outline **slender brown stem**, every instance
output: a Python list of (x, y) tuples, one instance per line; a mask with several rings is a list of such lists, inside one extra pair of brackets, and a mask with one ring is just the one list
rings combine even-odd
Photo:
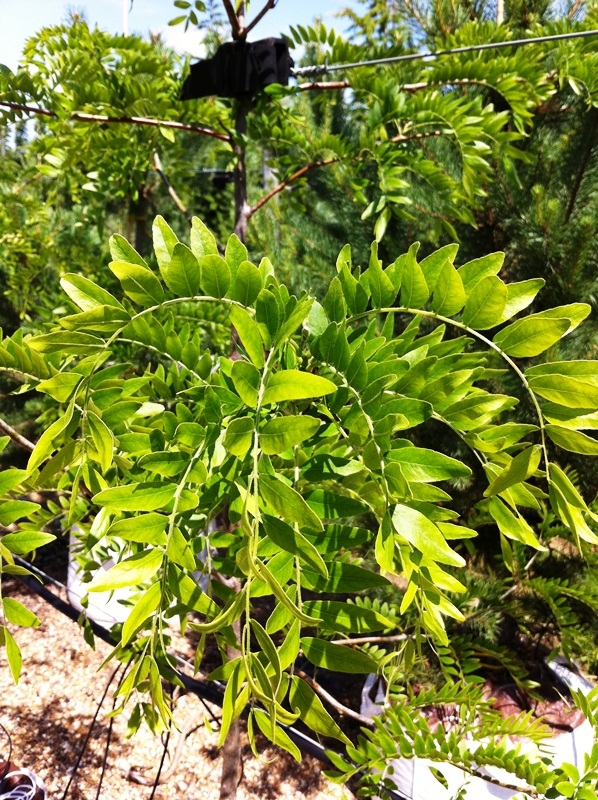
[(347, 81), (328, 81), (326, 82), (314, 82), (301, 84), (297, 87), (300, 91), (323, 90), (336, 90), (345, 88), (349, 88), (351, 84)]
[(35, 445), (25, 437), (20, 434), (13, 428), (7, 424), (4, 420), (0, 419), (0, 432), (10, 437), (10, 439), (21, 447), (31, 452), (35, 449)]
[(277, 0), (268, 0), (266, 4), (262, 9), (247, 27), (243, 28), (241, 32), (241, 36), (246, 37), (250, 32), (261, 20), (268, 12), (269, 10), (273, 9), (276, 5)]
[(160, 158), (157, 152), (154, 155), (154, 162), (155, 168), (167, 188), (168, 192), (176, 206), (189, 222), (191, 221), (191, 216), (188, 210), (178, 196), (162, 167)]
[[(231, 141), (228, 135), (197, 125), (192, 125), (169, 120), (159, 120), (142, 117), (114, 117), (76, 112), (70, 115), (71, 120), (76, 121), (106, 124), (133, 124), (167, 128), (192, 132), (229, 142)], [(0, 106), (15, 110), (53, 118), (59, 117), (56, 112), (46, 109), (5, 101), (0, 101)]]
[(372, 643), (388, 643), (404, 641), (412, 637), (407, 634), (396, 634), (398, 635), (384, 636), (375, 636), (355, 638), (337, 639), (332, 641), (333, 644), (342, 645), (358, 645)]
[(294, 173), (287, 179), (276, 186), (266, 195), (259, 200), (247, 213), (247, 220), (271, 199), (286, 188), (290, 184), (299, 179), (312, 170), (340, 161), (340, 157), (335, 157), (317, 162), (313, 162), (303, 167)]
[(321, 697), (332, 707), (342, 715), (349, 717), (369, 727), (374, 727), (375, 723), (371, 718), (362, 715), (343, 705), (318, 684), (315, 680), (301, 670), (295, 670), (295, 674), (302, 679)]

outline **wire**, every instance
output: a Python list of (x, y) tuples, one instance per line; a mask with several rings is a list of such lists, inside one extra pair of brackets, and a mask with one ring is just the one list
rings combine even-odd
[(585, 31), (560, 34), (532, 38), (512, 40), (474, 45), (438, 51), (427, 51), (383, 58), (343, 64), (327, 65), (316, 65), (290, 70), (294, 77), (323, 75), (334, 72), (362, 67), (413, 61), (428, 58), (435, 58), (441, 56), (515, 46), (520, 46), (571, 39), (583, 38), (598, 35), (598, 30)]

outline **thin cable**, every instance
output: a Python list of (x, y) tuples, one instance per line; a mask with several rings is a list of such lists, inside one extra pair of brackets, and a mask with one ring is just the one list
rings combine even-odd
[(171, 731), (171, 729), (169, 726), (164, 744), (161, 758), (158, 770), (152, 789), (149, 800), (153, 800), (153, 799), (158, 788), (160, 782), (160, 778), (163, 768), (168, 748)]
[(91, 737), (94, 727), (106, 697), (114, 679), (121, 668), (123, 664), (119, 664), (113, 672), (106, 686), (102, 696), (100, 702), (97, 706), (82, 747), (79, 753), (63, 794), (61, 800), (66, 800), (72, 784), (77, 773)]
[(514, 40), (461, 47), (438, 51), (429, 51), (342, 64), (328, 65), (316, 65), (290, 70), (294, 77), (323, 75), (334, 72), (362, 67), (413, 61), (428, 58), (435, 58), (441, 56), (509, 47), (514, 46), (519, 46), (571, 39), (583, 38), (598, 35), (598, 30), (585, 31)]

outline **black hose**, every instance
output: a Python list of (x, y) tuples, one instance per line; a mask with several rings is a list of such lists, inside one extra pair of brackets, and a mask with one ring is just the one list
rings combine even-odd
[[(184, 687), (201, 698), (222, 708), (224, 695), (224, 686), (216, 682), (207, 683), (196, 679), (179, 670), (172, 670)], [(68, 602), (63, 600), (52, 592), (35, 578), (30, 576), (16, 575), (21, 582), (60, 612), (74, 621), (78, 621), (82, 614)], [(333, 766), (322, 745), (291, 726), (281, 725), (289, 737), (302, 753), (314, 757), (327, 766)], [(117, 645), (117, 641), (106, 628), (88, 618), (88, 623), (96, 636), (111, 645)], [(23, 559), (15, 558), (20, 564), (40, 577), (47, 580), (66, 591), (66, 587)], [(401, 794), (389, 789), (385, 789), (381, 791), (391, 800), (407, 800)], [(182, 659), (178, 659), (181, 663), (186, 663)]]

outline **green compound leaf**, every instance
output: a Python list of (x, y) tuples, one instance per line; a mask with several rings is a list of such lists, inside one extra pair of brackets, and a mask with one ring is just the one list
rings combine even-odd
[(160, 482), (146, 482), (142, 483), (134, 483), (106, 489), (93, 496), (93, 502), (113, 511), (154, 511), (160, 508), (164, 508), (173, 498), (176, 490), (176, 484)]
[(313, 637), (302, 637), (301, 642), (301, 647), (306, 658), (314, 665), (331, 671), (338, 672), (365, 674), (377, 672), (378, 665), (374, 659), (362, 652), (343, 645), (337, 645), (324, 640)]
[(273, 542), (284, 550), (300, 558), (325, 578), (329, 577), (327, 567), (315, 545), (301, 533), (283, 521), (269, 515), (263, 515), (263, 521), (265, 530), (268, 536)]
[(261, 475), (259, 482), (260, 495), (275, 512), (291, 523), (295, 523), (315, 531), (323, 531), (323, 526), (319, 517), (309, 506), (302, 496), (294, 489), (286, 484), (280, 478), (266, 475)]
[(173, 254), (174, 249), (178, 242), (178, 238), (174, 232), (166, 222), (163, 217), (159, 215), (155, 219), (152, 226), (154, 252), (161, 272), (168, 266)]
[(546, 426), (546, 431), (551, 440), (558, 446), (567, 451), (589, 456), (594, 455), (598, 455), (598, 441), (586, 434), (567, 428), (556, 425), (550, 424)]
[(5, 627), (0, 629), (3, 633), (9, 667), (15, 684), (18, 683), (22, 667), (22, 657), (20, 649), (8, 629)]
[(142, 543), (146, 543), (158, 546), (165, 546), (167, 541), (165, 530), (168, 523), (168, 517), (157, 513), (148, 513), (117, 521), (110, 526), (107, 533), (110, 536), (116, 536), (127, 541), (132, 541)]
[(314, 417), (309, 416), (289, 415), (268, 420), (260, 430), (260, 446), (263, 452), (269, 455), (279, 454), (309, 439), (317, 432), (321, 425), (321, 421)]
[(235, 388), (239, 396), (247, 406), (253, 408), (257, 407), (258, 394), (262, 378), (260, 372), (251, 364), (245, 361), (235, 361), (232, 366), (231, 377)]
[(161, 304), (164, 298), (164, 293), (161, 283), (154, 273), (149, 269), (136, 264), (131, 264), (127, 262), (116, 261), (109, 264), (110, 269), (120, 281), (124, 292), (135, 302), (144, 307)]
[(16, 555), (25, 555), (51, 542), (56, 540), (56, 536), (52, 534), (42, 532), (26, 531), (22, 531), (17, 533), (10, 533), (3, 536), (1, 541), (3, 546), (7, 548), (12, 553)]
[(233, 287), (229, 294), (233, 300), (236, 300), (246, 307), (252, 306), (263, 287), (262, 276), (259, 269), (252, 263), (248, 261), (243, 261), (239, 266), (235, 277)]
[(114, 261), (123, 261), (140, 265), (147, 268), (147, 263), (124, 237), (119, 234), (115, 234), (110, 237), (109, 244), (111, 256)]
[(269, 378), (262, 404), (279, 403), (294, 400), (312, 399), (321, 397), (336, 391), (337, 387), (333, 382), (321, 376), (292, 369), (276, 373)]
[(485, 330), (496, 326), (503, 318), (507, 297), (507, 287), (497, 276), (487, 276), (477, 283), (467, 298), (461, 319), (464, 324), (476, 330)]
[(204, 256), (212, 254), (218, 254), (218, 246), (215, 238), (204, 223), (196, 217), (193, 217), (190, 238), (191, 250), (198, 261)]
[(292, 676), (289, 694), (289, 703), (296, 713), (299, 713), (301, 721), (313, 731), (322, 735), (338, 739), (346, 744), (352, 744), (348, 738), (327, 711), (319, 698), (307, 683), (297, 676)]
[(535, 473), (540, 463), (542, 451), (541, 446), (532, 446), (515, 456), (512, 460), (492, 482), (484, 494), (488, 496), (499, 494), (514, 485), (526, 480)]
[(227, 263), (220, 255), (212, 254), (203, 257), (199, 262), (201, 273), (201, 286), (205, 294), (219, 299), (225, 297), (230, 286), (231, 280), (231, 273), (230, 268)]
[(103, 592), (141, 584), (153, 577), (162, 565), (164, 554), (161, 549), (153, 549), (148, 552), (134, 555), (117, 564), (107, 571), (99, 570), (87, 588), (88, 592)]
[(417, 447), (404, 447), (390, 452), (387, 457), (388, 462), (400, 464), (403, 475), (409, 481), (426, 483), (470, 476), (472, 471), (461, 462), (436, 451)]
[(465, 564), (464, 559), (449, 547), (444, 537), (439, 529), (431, 520), (418, 510), (398, 503), (393, 512), (392, 519), (394, 530), (404, 539), (416, 548), (427, 558), (433, 561), (461, 567)]
[(40, 619), (31, 611), (24, 606), (21, 602), (13, 598), (6, 597), (2, 599), (3, 610), (5, 619), (7, 622), (18, 625), (22, 627), (38, 627), (41, 623)]
[(451, 262), (446, 260), (435, 282), (435, 286), (432, 301), (432, 307), (438, 314), (449, 317), (458, 313), (462, 310), (466, 300), (466, 296), (461, 277)]
[[(60, 282), (61, 286), (73, 302), (83, 311), (88, 311), (105, 305), (121, 309), (123, 308), (120, 302), (112, 295), (104, 289), (83, 276), (67, 273), (62, 277)], [(144, 267), (144, 262), (140, 265)]]
[(154, 613), (159, 606), (162, 594), (162, 590), (161, 583), (158, 581), (151, 586), (138, 600), (129, 615), (123, 626), (121, 636), (121, 643), (123, 646), (129, 643), (134, 636), (139, 627)]
[(255, 419), (246, 416), (232, 420), (227, 427), (224, 442), (224, 447), (232, 454), (240, 458), (244, 458), (249, 451), (252, 445), (255, 432)]
[(231, 321), (236, 329), (242, 345), (254, 365), (258, 368), (263, 368), (265, 363), (263, 344), (258, 325), (249, 315), (246, 311), (236, 306), (232, 306), (230, 312)]
[(199, 294), (200, 288), (200, 268), (197, 260), (189, 248), (178, 242), (174, 246), (171, 257), (167, 260), (160, 262), (160, 271), (166, 285), (176, 297), (192, 297)]
[(570, 320), (563, 318), (550, 319), (541, 318), (536, 314), (517, 321), (498, 332), (493, 339), (494, 343), (510, 356), (517, 357), (531, 357), (536, 356), (548, 349), (561, 339), (570, 328)]

